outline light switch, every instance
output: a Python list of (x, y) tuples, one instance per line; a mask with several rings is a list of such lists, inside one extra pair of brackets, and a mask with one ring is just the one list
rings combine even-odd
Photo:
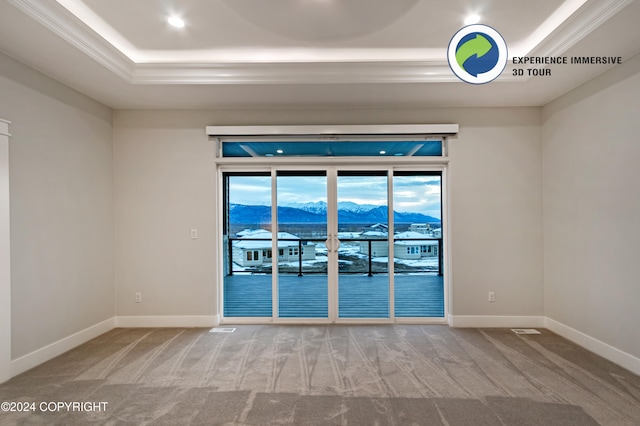
[(197, 229), (191, 229), (191, 239), (196, 239), (198, 238)]

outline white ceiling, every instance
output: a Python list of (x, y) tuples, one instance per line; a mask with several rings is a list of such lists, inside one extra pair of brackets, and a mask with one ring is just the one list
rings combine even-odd
[[(481, 22), (498, 30), (507, 42), (510, 56), (621, 56), (626, 59), (640, 52), (640, 1), (634, 0), (314, 0), (6, 0), (0, 3), (0, 51), (114, 108), (314, 107), (323, 106), (363, 107), (454, 106), (541, 106), (609, 68), (602, 65), (573, 65), (551, 66), (551, 77), (512, 77), (511, 64), (495, 82), (477, 86), (460, 82), (447, 66), (446, 49), (450, 39), (464, 25), (463, 18), (472, 13), (481, 15)], [(183, 29), (172, 28), (165, 20), (175, 13), (187, 22)]]

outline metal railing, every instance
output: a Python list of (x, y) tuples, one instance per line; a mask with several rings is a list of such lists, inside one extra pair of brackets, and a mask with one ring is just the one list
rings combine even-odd
[[(375, 272), (373, 266), (373, 255), (372, 244), (375, 242), (384, 242), (389, 240), (386, 238), (342, 238), (338, 240), (342, 243), (355, 242), (367, 242), (367, 275), (372, 277)], [(327, 238), (316, 239), (312, 238), (298, 239), (293, 239), (281, 238), (277, 241), (297, 242), (297, 259), (298, 263), (297, 276), (303, 276), (303, 247), (310, 242), (316, 242), (325, 243)], [(233, 250), (235, 241), (257, 241), (272, 242), (271, 238), (228, 238), (227, 242), (228, 246), (228, 275), (233, 275), (234, 272), (245, 272), (243, 271), (234, 271)], [(443, 273), (443, 243), (441, 238), (393, 238), (394, 243), (401, 241), (437, 241), (438, 273), (441, 277)], [(247, 250), (256, 251), (272, 250), (272, 245), (266, 246), (265, 247), (247, 248)], [(362, 273), (362, 271), (343, 271), (340, 273)], [(282, 249), (287, 250), (293, 246), (289, 245)], [(432, 272), (430, 271), (415, 271), (418, 272)], [(304, 273), (320, 273), (318, 272), (307, 272)], [(395, 256), (394, 261), (399, 258)], [(268, 257), (269, 261), (272, 259)]]

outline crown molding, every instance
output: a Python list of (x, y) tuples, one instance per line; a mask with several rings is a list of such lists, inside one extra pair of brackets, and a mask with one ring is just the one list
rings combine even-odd
[[(132, 84), (192, 84), (196, 85), (275, 84), (346, 84), (369, 83), (428, 83), (459, 82), (448, 66), (444, 48), (441, 57), (432, 60), (372, 61), (256, 62), (169, 62), (136, 63), (108, 42), (55, 0), (7, 0), (12, 4), (126, 81)], [(561, 55), (591, 32), (634, 0), (589, 0), (539, 44), (531, 49), (526, 55), (549, 56)], [(498, 81), (528, 81), (527, 77), (511, 77), (512, 64), (508, 64)]]
[(403, 61), (401, 62), (324, 62), (302, 63), (295, 62), (281, 63), (193, 63), (177, 64), (173, 63), (153, 64), (138, 64), (131, 76), (131, 81), (136, 84), (311, 84), (395, 83), (454, 82), (459, 81), (451, 71), (446, 61)]
[(552, 34), (536, 46), (532, 50), (528, 55), (533, 56), (560, 56), (609, 19), (614, 16), (624, 8), (635, 0), (610, 0), (606, 1), (598, 0), (590, 0), (581, 7), (568, 19), (552, 32)]
[(54, 0), (7, 0), (12, 4), (29, 16), (114, 73), (129, 82), (135, 67), (135, 63), (106, 41), (95, 32), (60, 5)]

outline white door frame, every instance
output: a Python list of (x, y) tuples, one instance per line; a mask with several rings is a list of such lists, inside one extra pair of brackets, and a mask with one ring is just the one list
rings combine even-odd
[[(216, 145), (216, 153), (214, 161), (218, 169), (216, 174), (217, 204), (216, 237), (218, 253), (216, 259), (219, 317), (223, 322), (223, 268), (218, 267), (221, 263), (224, 251), (222, 245), (222, 209), (224, 205), (221, 188), (223, 171), (239, 171), (235, 166), (246, 171), (252, 171), (260, 168), (270, 170), (277, 165), (318, 166), (344, 165), (353, 166), (373, 165), (441, 171), (443, 249), (444, 275), (443, 280), (444, 288), (445, 310), (444, 319), (438, 323), (445, 323), (448, 316), (450, 287), (449, 283), (451, 267), (449, 236), (448, 179), (447, 171), (448, 159), (447, 136), (458, 135), (459, 124), (378, 124), (376, 125), (274, 125), (262, 126), (206, 126), (205, 132)], [(393, 137), (409, 138), (427, 136), (442, 137), (442, 157), (404, 157), (391, 159), (387, 157), (343, 157), (297, 158), (288, 157), (222, 158), (222, 138), (251, 138), (310, 137), (315, 139), (348, 137), (371, 136), (380, 138)], [(403, 321), (418, 322), (422, 321), (404, 318)], [(256, 319), (247, 319), (246, 322), (256, 322)], [(243, 322), (234, 318), (233, 322)]]
[[(411, 323), (446, 324), (450, 308), (450, 265), (449, 232), (448, 159), (436, 157), (439, 161), (429, 158), (430, 161), (418, 161), (414, 158), (399, 158), (390, 165), (388, 157), (386, 162), (373, 162), (367, 157), (344, 157), (321, 158), (290, 158), (279, 158), (275, 165), (267, 159), (246, 158), (244, 162), (232, 161), (217, 161), (216, 188), (218, 194), (216, 211), (218, 215), (216, 231), (217, 251), (217, 266), (223, 266), (224, 243), (222, 239), (224, 202), (222, 198), (224, 181), (221, 176), (226, 172), (267, 172), (271, 174), (272, 188), (276, 187), (274, 181), (277, 170), (327, 170), (328, 187), (329, 191), (337, 189), (329, 181), (331, 175), (336, 179), (338, 170), (360, 170), (365, 171), (388, 170), (388, 207), (393, 210), (393, 171), (432, 171), (441, 173), (443, 258), (444, 312), (443, 318), (395, 318), (393, 300), (393, 264), (390, 263), (390, 280), (389, 284), (390, 298), (390, 317), (383, 319), (368, 318), (358, 319), (338, 319), (337, 314), (337, 285), (329, 284), (329, 318), (277, 318), (277, 278), (273, 280), (273, 309), (271, 318), (245, 318), (239, 317), (225, 318), (223, 309), (224, 299), (223, 289), (224, 277), (224, 268), (218, 267), (216, 280), (218, 299), (218, 310), (221, 323), (227, 324), (258, 323), (293, 323), (297, 324), (338, 323)], [(277, 210), (277, 201), (275, 191), (272, 191), (272, 218), (273, 210)], [(337, 196), (328, 194), (327, 202), (337, 202)], [(393, 247), (391, 243), (389, 256), (393, 255)], [(329, 267), (337, 262), (333, 262), (329, 259)], [(337, 215), (333, 222), (337, 227)], [(275, 264), (272, 270), (278, 270)], [(333, 212), (329, 205), (328, 212)], [(272, 262), (277, 262), (276, 256)], [(394, 218), (390, 217), (390, 224)], [(337, 277), (337, 271), (333, 272)]]
[(11, 333), (12, 329), (11, 322), (11, 293), (10, 230), (9, 165), (9, 122), (0, 118), (0, 384), (11, 378)]

